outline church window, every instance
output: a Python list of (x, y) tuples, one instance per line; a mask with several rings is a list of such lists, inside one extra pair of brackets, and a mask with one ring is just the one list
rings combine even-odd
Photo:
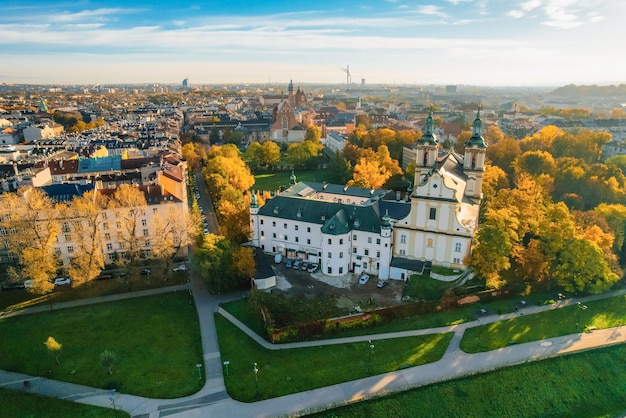
[(457, 242), (456, 244), (455, 242), (455, 252), (461, 252), (461, 243)]
[(405, 244), (406, 242), (406, 236), (405, 234), (401, 234), (400, 238), (400, 242), (401, 244)]
[(282, 119), (282, 128), (284, 129), (288, 129), (288, 118), (285, 116), (283, 116)]
[(431, 220), (435, 220), (436, 218), (436, 208), (430, 208), (429, 215), (429, 219)]
[(423, 160), (423, 164), (421, 165), (426, 166), (428, 165), (428, 151), (425, 151), (424, 154)]

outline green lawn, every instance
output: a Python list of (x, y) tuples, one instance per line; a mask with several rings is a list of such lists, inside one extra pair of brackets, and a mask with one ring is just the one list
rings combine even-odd
[(137, 275), (131, 278), (127, 284), (122, 278), (117, 278), (109, 280), (95, 281), (79, 287), (63, 286), (57, 287), (54, 291), (47, 295), (41, 296), (34, 295), (24, 290), (0, 291), (0, 310), (12, 310), (49, 303), (51, 301), (54, 303), (122, 293), (147, 289), (183, 284), (187, 282), (187, 275), (182, 273), (176, 273), (170, 272), (164, 273), (153, 268), (153, 274), (146, 276)]
[[(199, 390), (204, 382), (199, 380), (195, 365), (202, 362), (202, 352), (198, 320), (192, 297), (186, 292), (172, 293), (22, 316), (0, 319), (0, 339), (3, 353), (0, 357), (0, 369), (82, 384), (100, 388), (115, 388), (120, 392), (158, 398), (175, 398), (191, 394)], [(106, 349), (114, 351), (117, 356), (111, 376), (100, 363), (100, 354)], [(60, 358), (62, 364), (58, 364), (43, 344), (52, 335), (62, 346)]]
[[(288, 187), (291, 173), (291, 170), (278, 170), (280, 171), (268, 172), (263, 172), (254, 176), (255, 182), (252, 188), (256, 190), (274, 191), (279, 189), (282, 185)], [(322, 182), (328, 179), (326, 170), (295, 170), (294, 172), (298, 181), (305, 181)]]
[(427, 276), (411, 275), (405, 290), (403, 296), (408, 296), (420, 300), (432, 301), (433, 300), (438, 300), (443, 296), (445, 291), (453, 286), (453, 282), (446, 282), (441, 280), (433, 279)]
[(2, 411), (1, 416), (4, 418), (21, 418), (26, 417), (49, 418), (62, 418), (71, 417), (92, 418), (129, 417), (130, 415), (124, 411), (116, 410), (114, 416), (114, 411), (111, 409), (87, 405), (43, 396), (35, 394), (24, 393), (0, 388), (0, 405), (2, 405)]
[[(375, 341), (370, 364), (370, 348), (367, 342), (282, 350), (266, 350), (260, 346), (220, 315), (216, 313), (215, 318), (222, 360), (229, 361), (229, 374), (224, 377), (229, 395), (237, 400), (247, 402), (281, 396), (362, 378), (395, 370), (404, 365), (416, 366), (436, 361), (442, 357), (452, 337), (452, 333), (388, 340)], [(254, 361), (258, 368), (258, 397), (253, 369)]]
[(522, 343), (581, 332), (588, 326), (593, 326), (600, 329), (626, 325), (626, 296), (616, 296), (609, 298), (585, 303), (586, 309), (582, 309), (576, 305), (548, 311), (537, 314), (520, 316), (513, 319), (497, 322), (467, 329), (461, 342), (461, 349), (469, 353), (494, 350), (515, 343)]
[(425, 387), (320, 413), (313, 417), (351, 418), (422, 417), (602, 417), (616, 416), (626, 411), (626, 366), (626, 344), (517, 366), (479, 375)]

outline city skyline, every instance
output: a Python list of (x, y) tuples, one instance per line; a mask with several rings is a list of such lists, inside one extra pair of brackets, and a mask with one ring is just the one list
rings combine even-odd
[(319, 1), (314, 3), (274, 2), (265, 4), (243, 1), (214, 4), (201, 4), (164, 1), (158, 4), (142, 0), (132, 2), (112, 1), (45, 2), (41, 0), (9, 1), (0, 6), (0, 56), (5, 64), (0, 72), (0, 83), (67, 84), (180, 83), (185, 77), (193, 84), (242, 83), (284, 83), (291, 78), (296, 83), (346, 83), (348, 65), (352, 83), (383, 84), (459, 84), (505, 86), (537, 86), (573, 84), (625, 83), (626, 63), (615, 50), (621, 22), (626, 16), (626, 3), (597, 0), (536, 0), (514, 1), (490, 0), (386, 1)]

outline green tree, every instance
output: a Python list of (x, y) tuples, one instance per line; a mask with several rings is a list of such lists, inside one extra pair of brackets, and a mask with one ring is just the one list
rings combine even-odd
[(107, 373), (110, 375), (114, 374), (113, 373), (113, 366), (115, 363), (116, 359), (116, 355), (114, 351), (108, 349), (103, 351), (100, 355), (100, 361), (101, 365), (105, 367), (107, 369)]
[(257, 142), (252, 142), (248, 147), (245, 153), (244, 158), (248, 165), (252, 171), (256, 171), (261, 168), (264, 164), (263, 148), (261, 144)]
[(600, 293), (607, 290), (615, 283), (619, 280), (619, 277), (611, 271), (604, 258), (602, 250), (594, 243), (584, 238), (577, 238), (567, 242), (560, 254), (557, 267), (554, 270), (553, 276), (557, 281), (566, 291), (575, 292), (579, 292)]
[(316, 143), (320, 142), (320, 140), (322, 133), (318, 126), (312, 125), (306, 129), (306, 130), (304, 138), (304, 141), (311, 141)]
[(329, 182), (337, 184), (346, 184), (352, 175), (352, 168), (349, 162), (338, 151), (332, 158), (328, 166)]
[(263, 164), (267, 167), (272, 167), (276, 165), (280, 162), (281, 158), (281, 150), (279, 145), (272, 141), (265, 141), (262, 145)]

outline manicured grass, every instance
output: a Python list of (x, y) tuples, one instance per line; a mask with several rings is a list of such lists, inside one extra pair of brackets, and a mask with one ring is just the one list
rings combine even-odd
[(624, 361), (626, 357), (626, 344), (612, 347), (525, 364), (471, 377), (425, 387), (375, 400), (368, 401), (324, 412), (313, 416), (318, 417), (354, 418), (415, 417), (588, 417), (615, 416), (626, 411), (626, 367)]
[[(452, 337), (451, 333), (387, 340), (378, 340), (373, 342), (375, 347), (370, 359), (369, 343), (365, 342), (303, 348), (299, 349), (269, 350), (264, 349), (219, 314), (215, 314), (215, 318), (222, 360), (229, 361), (229, 374), (224, 376), (228, 394), (235, 399), (246, 402), (276, 397), (304, 391), (379, 374), (399, 369), (403, 365), (415, 366), (436, 361), (442, 357)], [(256, 361), (258, 369), (258, 396), (253, 368)]]
[(248, 298), (245, 298), (219, 305), (225, 310), (234, 316), (247, 326), (258, 335), (263, 336), (265, 335), (265, 326), (261, 315), (259, 312), (253, 311)]
[(117, 278), (109, 280), (95, 281), (79, 287), (63, 286), (58, 287), (52, 292), (47, 295), (41, 296), (34, 295), (24, 290), (0, 291), (0, 310), (12, 310), (49, 303), (56, 303), (80, 299), (83, 299), (142, 290), (183, 284), (187, 282), (187, 275), (182, 273), (165, 272), (160, 272), (153, 268), (153, 274), (145, 276), (138, 275), (130, 278), (128, 283), (121, 278)]
[(461, 271), (457, 269), (452, 269), (440, 266), (432, 266), (431, 268), (431, 272), (437, 274), (444, 276), (458, 276), (462, 274), (462, 271)]
[(420, 300), (427, 300), (425, 301), (437, 300), (441, 298), (446, 290), (452, 287), (453, 283), (430, 278), (428, 276), (412, 275), (409, 280), (403, 296), (408, 296)]
[[(255, 175), (255, 182), (252, 189), (256, 190), (273, 191), (277, 190), (282, 186), (288, 187), (289, 185), (291, 170), (277, 170), (279, 171), (267, 172), (263, 172)], [(295, 170), (294, 172), (298, 181), (305, 181), (322, 182), (328, 179), (327, 170)]]
[(585, 303), (586, 308), (582, 309), (576, 305), (548, 311), (537, 314), (520, 316), (509, 320), (501, 321), (467, 329), (464, 333), (460, 348), (469, 353), (494, 350), (515, 343), (521, 343), (540, 340), (548, 338), (582, 332), (590, 325), (600, 329), (626, 325), (626, 296), (617, 296), (609, 298)]
[(115, 412), (111, 409), (81, 404), (38, 395), (8, 390), (9, 389), (0, 389), (0, 405), (2, 405), (2, 410), (1, 414), (3, 418), (21, 418), (26, 417), (49, 418), (60, 418), (73, 417), (90, 418), (131, 417), (126, 411), (116, 410)]
[[(0, 319), (0, 339), (3, 353), (0, 357), (0, 369), (103, 388), (115, 388), (120, 392), (158, 398), (174, 398), (192, 394), (202, 387), (203, 382), (199, 381), (195, 365), (202, 362), (202, 352), (198, 320), (192, 297), (186, 292), (172, 293), (22, 316)], [(47, 352), (44, 342), (50, 335), (63, 345), (60, 356), (61, 364), (57, 365), (53, 355)], [(116, 355), (112, 376), (100, 362), (100, 354), (105, 350), (112, 350)]]

